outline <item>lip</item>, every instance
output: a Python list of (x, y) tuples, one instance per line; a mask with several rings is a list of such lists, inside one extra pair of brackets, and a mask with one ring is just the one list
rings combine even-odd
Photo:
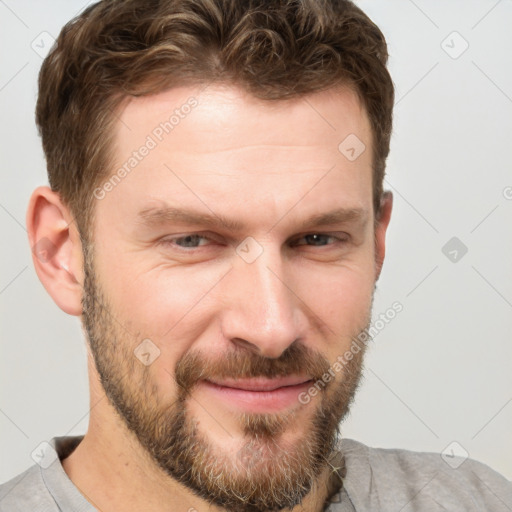
[(231, 408), (235, 407), (250, 412), (277, 412), (300, 403), (298, 399), (299, 394), (307, 389), (312, 384), (312, 379), (308, 377), (289, 376), (270, 379), (266, 378), (203, 380), (198, 383), (199, 388), (205, 392), (211, 397), (223, 402)]
[(286, 376), (288, 377), (282, 377), (270, 379), (262, 377), (243, 379), (224, 379), (220, 380), (208, 379), (208, 382), (218, 386), (242, 390), (259, 392), (266, 391), (272, 391), (284, 387), (294, 386), (302, 384), (311, 380), (311, 377)]

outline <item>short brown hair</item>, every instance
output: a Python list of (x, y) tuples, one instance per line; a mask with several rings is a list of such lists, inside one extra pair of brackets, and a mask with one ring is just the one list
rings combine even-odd
[(127, 97), (155, 94), (176, 86), (217, 82), (230, 83), (243, 88), (260, 99), (277, 100), (292, 98), (346, 84), (356, 90), (368, 114), (373, 134), (373, 201), (375, 213), (379, 213), (386, 159), (389, 152), (394, 98), (394, 87), (386, 66), (388, 56), (385, 38), (379, 29), (361, 10), (348, 0), (104, 0), (92, 6), (65, 25), (40, 70), (36, 120), (42, 138), (51, 188), (58, 192), (75, 217), (82, 235), (88, 234), (90, 214), (93, 209), (93, 190), (111, 171), (111, 152), (116, 111)]

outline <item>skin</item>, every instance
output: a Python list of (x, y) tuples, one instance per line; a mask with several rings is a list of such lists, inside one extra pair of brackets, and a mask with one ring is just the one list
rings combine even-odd
[[(215, 85), (204, 89), (185, 87), (128, 101), (118, 113), (114, 169), (118, 169), (172, 111), (193, 96), (198, 104), (125, 178), (95, 203), (93, 232), (95, 277), (108, 297), (114, 319), (126, 334), (125, 344), (149, 338), (160, 348), (160, 355), (150, 366), (150, 377), (163, 403), (171, 404), (178, 391), (172, 374), (176, 364), (185, 354), (199, 351), (205, 356), (218, 359), (235, 347), (271, 359), (279, 358), (297, 339), (332, 363), (350, 347), (350, 341), (367, 321), (376, 282), (380, 274), (385, 253), (385, 236), (392, 209), (392, 194), (386, 193), (376, 225), (372, 204), (371, 131), (367, 115), (354, 92), (346, 88), (313, 94), (305, 98), (270, 103), (257, 100), (234, 86)], [(62, 463), (67, 474), (91, 503), (101, 510), (219, 511), (162, 471), (129, 431), (106, 396), (91, 355), (89, 361), (91, 411), (89, 429), (79, 447)], [(33, 193), (26, 219), (31, 245), (45, 237), (53, 243), (52, 258), (33, 258), (40, 280), (59, 307), (71, 315), (81, 316), (84, 275), (82, 247), (73, 217), (56, 192), (42, 186)], [(238, 415), (205, 389), (195, 388), (187, 409), (218, 452), (235, 458), (245, 442)], [(222, 225), (215, 227), (158, 220), (147, 222), (148, 214), (168, 205), (237, 220), (243, 225), (235, 232)], [(293, 417), (280, 442), (295, 447), (304, 434), (320, 399), (317, 395), (308, 405), (297, 406)], [(357, 210), (360, 215), (355, 219), (304, 229), (301, 224), (310, 217), (341, 208)], [(321, 511), (330, 471), (327, 467), (319, 476), (315, 487), (294, 510)], [(337, 148), (349, 134), (355, 134), (368, 148), (354, 161), (349, 161)], [(249, 264), (235, 250), (248, 237), (254, 238), (263, 252)], [(177, 247), (176, 239), (196, 232), (206, 237), (198, 248)], [(326, 234), (316, 241), (305, 235)]]

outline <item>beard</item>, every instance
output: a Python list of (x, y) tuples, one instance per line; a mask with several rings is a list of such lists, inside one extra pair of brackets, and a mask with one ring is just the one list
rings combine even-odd
[[(173, 376), (177, 391), (173, 401), (163, 398), (150, 366), (144, 366), (136, 358), (133, 351), (143, 338), (126, 332), (115, 318), (107, 297), (96, 282), (91, 251), (87, 247), (84, 252), (84, 286), (82, 319), (96, 367), (106, 396), (126, 426), (155, 463), (168, 475), (208, 502), (234, 512), (258, 512), (291, 509), (302, 502), (326, 467), (338, 441), (340, 423), (347, 413), (360, 380), (364, 347), (343, 365), (342, 371), (326, 384), (322, 377), (332, 366), (324, 356), (302, 344), (294, 343), (278, 358), (270, 359), (234, 346), (232, 350), (216, 360), (198, 351), (185, 353), (176, 363)], [(291, 374), (312, 375), (314, 382), (323, 382), (317, 401), (312, 403), (307, 422), (296, 419), (303, 406), (297, 400), (297, 406), (285, 413), (237, 413), (236, 420), (243, 434), (237, 453), (226, 453), (203, 432), (188, 407), (195, 384), (202, 379), (216, 378), (283, 377)], [(366, 313), (364, 326), (346, 339), (354, 339), (370, 322), (370, 312)], [(293, 429), (300, 434), (291, 440), (282, 434)]]

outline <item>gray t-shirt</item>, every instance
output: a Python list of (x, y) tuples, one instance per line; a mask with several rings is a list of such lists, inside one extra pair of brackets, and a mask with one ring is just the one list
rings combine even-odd
[[(341, 490), (331, 498), (325, 512), (396, 512), (475, 511), (512, 512), (512, 483), (485, 465), (469, 459), (442, 458), (440, 454), (415, 452), (397, 449), (383, 449), (371, 448), (354, 440), (343, 439), (338, 447), (344, 456), (346, 472)], [(97, 512), (73, 484), (62, 467), (61, 460), (69, 455), (82, 440), (82, 436), (68, 437), (56, 437), (49, 443), (55, 450), (53, 459), (46, 457), (40, 465), (36, 464), (10, 481), (0, 485), (0, 512)]]

